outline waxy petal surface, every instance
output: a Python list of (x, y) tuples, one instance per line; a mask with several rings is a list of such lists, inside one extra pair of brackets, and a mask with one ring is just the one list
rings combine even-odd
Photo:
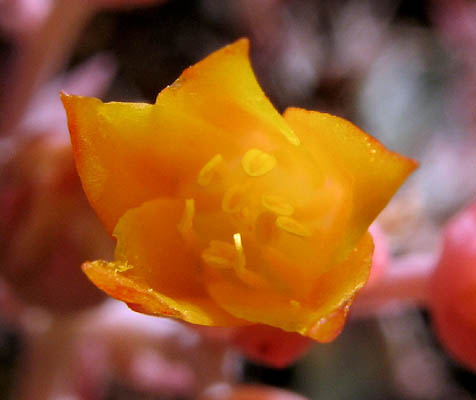
[(152, 106), (148, 104), (116, 103), (102, 103), (99, 99), (62, 94), (62, 100), (66, 110), (76, 164), (85, 191), (91, 204), (107, 229), (111, 234), (118, 220), (128, 209), (139, 206), (145, 201), (164, 195), (170, 195), (176, 183), (169, 172), (173, 162), (162, 159), (156, 133), (151, 122), (151, 114)]
[(319, 341), (326, 342), (332, 340), (341, 330), (351, 302), (355, 294), (367, 281), (370, 268), (373, 243), (370, 235), (366, 234), (359, 244), (345, 261), (323, 274), (316, 285), (311, 296), (297, 299), (270, 289), (257, 290), (237, 281), (232, 281), (221, 275), (219, 271), (206, 277), (206, 281), (210, 295), (221, 307), (238, 318), (257, 323), (261, 323), (277, 327), (287, 331), (298, 332)]
[(363, 234), (409, 175), (417, 166), (416, 162), (397, 153), (388, 150), (380, 143), (347, 120), (329, 114), (295, 108), (289, 108), (284, 112), (284, 117), (311, 153), (315, 153), (318, 158), (323, 152), (334, 161), (336, 166), (345, 172), (352, 180), (353, 205), (351, 219), (349, 223), (349, 234), (348, 243), (352, 244)]
[(172, 315), (193, 323), (209, 325), (242, 325), (247, 323), (238, 320), (225, 312), (210, 300), (199, 278), (199, 261), (196, 255), (185, 241), (177, 229), (183, 210), (183, 201), (166, 198), (159, 198), (145, 203), (141, 206), (130, 210), (120, 219), (114, 232), (117, 241), (115, 263), (98, 262), (88, 263), (83, 267), (89, 278), (99, 287), (110, 295), (126, 302), (134, 309), (151, 314)]
[(110, 233), (118, 220), (129, 208), (136, 207), (148, 200), (177, 193), (180, 185), (195, 178), (195, 174), (206, 161), (219, 152), (235, 156), (240, 149), (245, 153), (251, 142), (269, 150), (289, 141), (285, 138), (293, 137), (292, 131), (266, 97), (257, 83), (248, 58), (248, 41), (243, 39), (214, 53), (202, 61), (184, 71), (174, 84), (165, 89), (159, 94), (155, 105), (113, 102), (104, 103), (97, 99), (62, 94), (62, 100), (66, 110), (78, 171), (88, 198)]
[(114, 264), (101, 261), (84, 264), (83, 268), (91, 280), (100, 288), (140, 312), (169, 316), (204, 325), (236, 326), (250, 324), (265, 324), (325, 342), (332, 340), (341, 330), (355, 294), (368, 280), (373, 244), (366, 229), (415, 166), (413, 162), (388, 150), (347, 121), (321, 113), (290, 109), (281, 117), (261, 90), (250, 65), (247, 40), (240, 40), (217, 51), (185, 71), (174, 83), (158, 94), (155, 105), (102, 102), (77, 96), (63, 95), (79, 174), (92, 205), (108, 229), (118, 239)]

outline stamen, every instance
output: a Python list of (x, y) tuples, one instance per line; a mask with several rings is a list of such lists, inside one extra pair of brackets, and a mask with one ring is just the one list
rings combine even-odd
[(253, 271), (246, 268), (246, 262), (240, 233), (233, 234), (233, 236), (237, 257), (235, 265), (235, 272), (238, 278), (245, 283), (253, 287), (258, 288), (262, 288), (267, 286), (266, 282), (263, 278)]
[(221, 154), (217, 154), (209, 161), (203, 166), (198, 175), (198, 184), (202, 186), (206, 186), (210, 184), (216, 174), (216, 170), (219, 165), (223, 162), (223, 158)]
[(185, 199), (185, 206), (182, 217), (178, 225), (178, 230), (182, 233), (188, 232), (188, 231), (192, 230), (193, 218), (194, 218), (195, 210), (195, 203), (193, 198), (189, 199)]
[(290, 217), (282, 216), (276, 217), (276, 226), (281, 229), (287, 232), (295, 235), (304, 237), (308, 237), (312, 235), (311, 231), (301, 223)]
[(269, 211), (275, 214), (285, 216), (291, 216), (294, 212), (294, 207), (283, 198), (279, 196), (273, 195), (262, 195), (262, 205)]
[(267, 153), (255, 148), (254, 148), (247, 151), (241, 160), (241, 164), (245, 173), (252, 177), (256, 177), (263, 176), (274, 168), (276, 164), (276, 160), (271, 154)]

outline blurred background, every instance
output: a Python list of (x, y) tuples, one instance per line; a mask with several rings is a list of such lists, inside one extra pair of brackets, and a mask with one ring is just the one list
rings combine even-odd
[[(308, 354), (286, 369), (262, 367), (230, 351), (225, 339), (204, 335), (172, 322), (158, 328), (147, 316), (135, 331), (128, 322), (132, 311), (105, 299), (83, 276), (78, 266), (86, 259), (111, 258), (112, 245), (83, 196), (71, 156), (65, 118), (58, 97), (59, 90), (97, 96), (104, 100), (153, 102), (158, 92), (177, 78), (184, 69), (215, 50), (243, 36), (251, 39), (251, 58), (258, 80), (274, 105), (282, 112), (288, 105), (324, 111), (349, 119), (392, 149), (420, 161), (420, 166), (378, 219), (394, 261), (420, 256), (436, 257), (441, 247), (441, 230), (449, 218), (476, 197), (476, 2), (468, 0), (226, 0), (141, 0), (1, 0), (0, 5), (0, 363), (0, 398), (30, 399), (197, 399), (200, 384), (212, 386), (232, 382), (262, 383), (286, 388), (312, 399), (476, 399), (476, 375), (450, 359), (441, 348), (431, 327), (431, 318), (422, 304), (397, 304), (377, 313), (352, 316), (340, 337), (331, 344), (315, 345)], [(117, 310), (117, 320), (105, 318), (109, 309)]]

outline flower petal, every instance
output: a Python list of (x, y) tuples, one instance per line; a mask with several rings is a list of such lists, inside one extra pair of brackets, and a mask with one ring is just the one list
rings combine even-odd
[(341, 329), (354, 296), (368, 278), (373, 244), (367, 228), (416, 164), (388, 150), (347, 121), (320, 113), (289, 108), (283, 118), (273, 107), (257, 83), (248, 58), (248, 40), (239, 40), (184, 71), (178, 80), (159, 94), (154, 105), (113, 103), (104, 104), (98, 100), (63, 95), (79, 172), (90, 201), (105, 224), (118, 240), (115, 263), (97, 262), (84, 264), (85, 273), (102, 289), (141, 312), (170, 316), (205, 325), (239, 326), (254, 323), (265, 324), (323, 341), (332, 340)]
[[(269, 177), (273, 181), (284, 169), (285, 177), (281, 176), (279, 181), (298, 171), (308, 170), (309, 160), (296, 164), (297, 159), (304, 158), (296, 135), (266, 97), (259, 85), (251, 67), (248, 55), (249, 43), (245, 38), (217, 51), (201, 61), (185, 70), (175, 83), (165, 89), (158, 95), (153, 111), (156, 128), (167, 133), (163, 139), (162, 146), (176, 159), (176, 164), (184, 166), (179, 194), (183, 197), (195, 197), (197, 193), (207, 189), (215, 190), (214, 182), (229, 188), (239, 180), (247, 180), (255, 181)], [(214, 173), (223, 168), (221, 179), (214, 179)], [(283, 167), (287, 160), (292, 160), (287, 171)], [(319, 175), (320, 170), (306, 174)], [(305, 176), (302, 185), (308, 183)], [(281, 164), (276, 166), (276, 158)]]
[(324, 113), (293, 108), (289, 108), (284, 112), (284, 117), (306, 147), (318, 156), (323, 153), (331, 157), (335, 164), (349, 175), (353, 180), (353, 204), (352, 215), (349, 225), (349, 234), (347, 244), (353, 246), (388, 202), (406, 178), (418, 166), (415, 161), (388, 150), (375, 139), (368, 135), (351, 123), (341, 118)]
[(340, 333), (344, 326), (348, 314), (354, 298), (352, 298), (346, 302), (326, 316), (322, 318), (312, 327), (308, 330), (307, 335), (317, 341), (323, 343), (327, 343), (333, 341)]
[(62, 94), (62, 100), (66, 110), (78, 170), (88, 198), (110, 233), (120, 217), (130, 208), (137, 207), (145, 201), (162, 196), (171, 196), (179, 190), (178, 186), (194, 179), (205, 163), (220, 152), (231, 158), (259, 144), (264, 150), (278, 147), (284, 143), (295, 144), (298, 139), (261, 90), (252, 70), (248, 57), (248, 41), (243, 39), (217, 51), (202, 61), (184, 71), (178, 80), (159, 94), (155, 105), (111, 102), (103, 103), (97, 99)]
[[(249, 60), (249, 40), (241, 39), (234, 43), (224, 47), (208, 56), (203, 60), (185, 70), (175, 83), (162, 91), (157, 98), (155, 111), (161, 114), (168, 112), (163, 118), (169, 118), (172, 126), (177, 125), (177, 114), (186, 119), (196, 118), (223, 130), (226, 138), (231, 141), (242, 140), (242, 134), (253, 138), (257, 135), (267, 134), (274, 140), (283, 140), (294, 145), (298, 144), (299, 140), (264, 94), (256, 79)], [(223, 137), (219, 142), (223, 143)]]
[(119, 103), (114, 102), (105, 104), (98, 99), (62, 94), (62, 100), (67, 113), (70, 133), (77, 167), (83, 186), (91, 204), (109, 232), (111, 233), (119, 218), (129, 209), (138, 206), (147, 200), (170, 194), (174, 186), (173, 175), (169, 175), (169, 166), (165, 160), (159, 156), (160, 148), (157, 143), (157, 135), (151, 123), (151, 114), (152, 106), (147, 104)]
[(118, 222), (114, 234), (118, 241), (116, 249), (116, 263), (97, 262), (87, 263), (82, 267), (90, 279), (99, 287), (115, 298), (122, 300), (138, 311), (180, 318), (193, 323), (208, 325), (242, 325), (246, 323), (235, 318), (223, 311), (211, 301), (199, 278), (199, 261), (192, 248), (187, 244), (177, 228), (184, 209), (184, 201), (166, 198), (160, 198), (145, 203), (141, 206), (127, 212)]
[(265, 324), (293, 332), (297, 332), (316, 340), (326, 342), (333, 339), (340, 331), (345, 321), (349, 306), (355, 293), (364, 285), (368, 278), (370, 268), (373, 245), (371, 236), (367, 233), (351, 253), (347, 259), (322, 275), (316, 284), (312, 293), (309, 297), (298, 299), (292, 299), (284, 294), (280, 294), (271, 289), (265, 289), (257, 290), (238, 281), (227, 279), (218, 274), (209, 273), (206, 280), (210, 296), (224, 309), (238, 318), (252, 322)]

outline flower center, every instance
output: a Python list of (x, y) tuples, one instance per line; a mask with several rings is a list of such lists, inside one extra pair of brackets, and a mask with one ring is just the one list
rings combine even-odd
[[(276, 157), (272, 154), (256, 148), (251, 148), (243, 154), (239, 162), (226, 163), (222, 154), (217, 154), (204, 164), (197, 175), (197, 183), (204, 192), (196, 194), (201, 198), (197, 206), (193, 198), (186, 199), (182, 217), (177, 227), (184, 239), (198, 252), (203, 263), (208, 266), (227, 275), (231, 274), (247, 285), (262, 288), (271, 286), (266, 277), (273, 276), (273, 271), (266, 264), (261, 254), (261, 248), (288, 240), (303, 240), (313, 235), (311, 229), (295, 217), (295, 207), (289, 199), (280, 194), (272, 193), (277, 186), (278, 193), (283, 192), (279, 187), (281, 177), (275, 173), (272, 177), (269, 173), (279, 167)], [(210, 204), (216, 204), (217, 193), (221, 198), (220, 210), (210, 208)], [(199, 207), (206, 203), (207, 211)]]

